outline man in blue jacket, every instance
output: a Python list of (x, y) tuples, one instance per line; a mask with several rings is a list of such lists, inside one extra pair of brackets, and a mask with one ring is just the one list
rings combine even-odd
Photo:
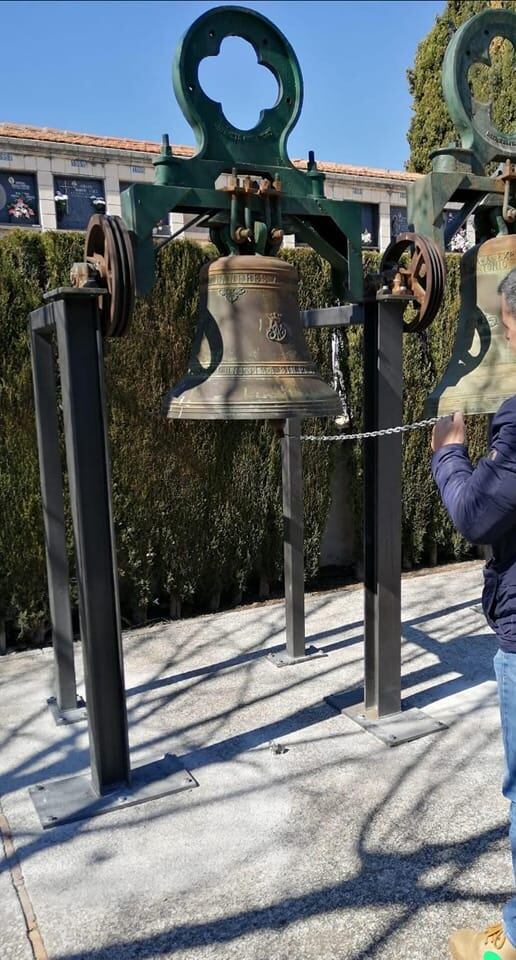
[[(502, 403), (493, 419), (489, 454), (473, 468), (467, 453), (465, 424), (462, 414), (457, 413), (438, 422), (432, 434), (432, 471), (445, 506), (456, 529), (470, 542), (492, 545), (492, 557), (484, 569), (483, 609), (488, 622), (497, 635), (499, 647), (493, 661), (497, 680), (505, 761), (503, 794), (510, 802), (510, 839), (514, 874), (516, 879), (516, 395)], [(448, 942), (453, 960), (516, 960), (516, 895), (504, 907), (502, 921), (482, 931), (463, 929), (454, 933)], [(500, 283), (501, 319), (509, 345), (516, 351), (516, 268)]]

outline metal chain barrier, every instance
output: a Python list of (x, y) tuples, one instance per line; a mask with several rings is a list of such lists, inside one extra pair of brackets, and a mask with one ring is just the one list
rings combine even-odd
[(440, 416), (404, 425), (365, 432), (352, 434), (332, 435), (302, 435), (300, 439), (303, 441), (328, 442), (334, 441), (338, 442), (359, 440), (402, 433), (434, 425), (444, 417)]

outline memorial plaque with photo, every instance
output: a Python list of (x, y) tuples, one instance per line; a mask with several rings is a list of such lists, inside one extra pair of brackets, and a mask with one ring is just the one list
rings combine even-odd
[(361, 242), (363, 248), (373, 248), (378, 247), (378, 205), (373, 203), (361, 203), (362, 217), (362, 225)]
[(104, 184), (103, 180), (77, 177), (56, 177), (54, 179), (54, 196), (56, 207), (57, 228), (66, 229), (85, 230), (92, 215), (96, 213), (104, 214), (106, 210)]
[(408, 231), (407, 208), (400, 206), (390, 206), (391, 240), (401, 233), (409, 232)]
[[(446, 245), (446, 249), (448, 252), (459, 253), (464, 253), (473, 246), (474, 241), (468, 240), (466, 224), (465, 224), (458, 229)], [(444, 210), (445, 226), (447, 226), (454, 220), (457, 215), (457, 210)]]
[(21, 227), (29, 225), (39, 224), (37, 184), (36, 175), (30, 173), (5, 171), (0, 173), (0, 224), (11, 224)]

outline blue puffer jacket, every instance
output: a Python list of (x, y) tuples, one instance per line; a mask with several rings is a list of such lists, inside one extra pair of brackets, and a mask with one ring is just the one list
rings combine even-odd
[(456, 529), (471, 543), (492, 545), (493, 556), (484, 569), (483, 609), (489, 624), (496, 632), (500, 646), (510, 652), (516, 652), (516, 395), (503, 403), (493, 419), (490, 442), (490, 453), (473, 468), (464, 445), (450, 444), (442, 447), (432, 456), (432, 472), (440, 491), (443, 502)]

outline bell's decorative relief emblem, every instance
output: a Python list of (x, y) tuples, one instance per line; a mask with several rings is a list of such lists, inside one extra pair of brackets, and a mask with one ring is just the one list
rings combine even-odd
[(242, 296), (246, 293), (245, 288), (241, 287), (227, 287), (218, 291), (220, 296), (224, 297), (230, 303), (234, 303)]
[(266, 331), (266, 335), (268, 339), (274, 342), (284, 342), (287, 337), (287, 329), (284, 323), (282, 323), (282, 315), (279, 313), (272, 313), (265, 315), (264, 320), (269, 323), (268, 329)]

